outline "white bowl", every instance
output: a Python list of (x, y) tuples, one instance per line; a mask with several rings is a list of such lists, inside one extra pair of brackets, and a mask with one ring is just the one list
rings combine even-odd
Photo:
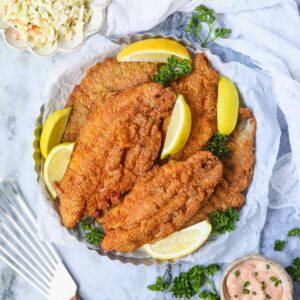
[(221, 281), (220, 292), (221, 300), (225, 300), (224, 286), (226, 278), (229, 273), (234, 267), (243, 262), (249, 260), (258, 260), (263, 261), (268, 264), (275, 267), (280, 273), (282, 277), (286, 284), (287, 290), (287, 298), (283, 300), (293, 300), (293, 286), (292, 281), (285, 269), (279, 264), (274, 261), (269, 259), (264, 256), (257, 254), (253, 254), (255, 255), (250, 255), (242, 257), (232, 262), (226, 269), (222, 275)]
[(73, 36), (71, 40), (63, 39), (58, 41), (50, 48), (45, 49), (32, 47), (27, 41), (20, 40), (15, 39), (15, 31), (13, 27), (11, 27), (2, 20), (0, 14), (0, 31), (7, 45), (15, 49), (28, 51), (36, 55), (45, 57), (47, 56), (51, 56), (59, 52), (66, 52), (75, 50), (82, 46), (88, 37), (94, 34), (100, 30), (104, 23), (105, 17), (105, 12), (110, 0), (91, 0), (91, 17), (89, 21), (85, 26), (83, 32), (80, 32)]

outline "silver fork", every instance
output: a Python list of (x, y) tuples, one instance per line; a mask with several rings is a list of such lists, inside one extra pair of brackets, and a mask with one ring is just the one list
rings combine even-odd
[(7, 179), (0, 179), (0, 258), (10, 266), (15, 271), (30, 283), (43, 295), (48, 299), (59, 300), (80, 299), (76, 294), (77, 289), (76, 284), (63, 264), (56, 250), (50, 243), (40, 241), (37, 237), (37, 223), (34, 215), (30, 209), (19, 188), (15, 181)]

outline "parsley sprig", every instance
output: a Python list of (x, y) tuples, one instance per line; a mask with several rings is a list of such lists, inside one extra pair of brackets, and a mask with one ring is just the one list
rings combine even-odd
[(287, 267), (286, 270), (289, 274), (295, 281), (299, 281), (300, 283), (300, 257), (296, 257), (292, 262), (292, 265)]
[[(214, 10), (203, 5), (200, 5), (195, 8), (194, 12), (188, 21), (185, 31), (192, 34), (200, 43), (201, 47), (206, 47), (217, 39), (220, 38), (224, 39), (228, 37), (231, 33), (231, 29), (223, 28), (216, 27), (214, 30), (214, 26), (216, 18)], [(208, 32), (205, 38), (201, 38), (201, 34), (202, 24), (203, 23), (207, 24), (208, 28)], [(211, 36), (213, 32), (213, 36)]]
[(156, 280), (155, 284), (149, 285), (147, 287), (149, 290), (154, 291), (160, 291), (162, 292), (168, 289), (169, 289), (170, 285), (169, 283), (165, 282), (165, 277), (168, 272), (168, 269), (167, 269), (164, 274), (163, 276), (158, 276), (156, 279)]
[(184, 75), (189, 74), (192, 70), (192, 66), (190, 62), (186, 59), (181, 59), (178, 57), (174, 55), (173, 55), (168, 58), (168, 62), (160, 67), (157, 74), (154, 74), (152, 78), (153, 81), (159, 83), (163, 84), (164, 86), (168, 85), (170, 81), (173, 81)]
[(80, 222), (85, 234), (86, 239), (90, 245), (97, 245), (102, 241), (104, 237), (104, 233), (96, 226), (95, 220), (90, 221), (88, 220), (83, 220)]
[(228, 136), (218, 133), (210, 140), (205, 148), (205, 150), (210, 151), (213, 155), (217, 156), (221, 160), (228, 156), (230, 151), (228, 147), (226, 147), (226, 143), (228, 138)]
[(232, 208), (228, 208), (225, 212), (221, 212), (215, 211), (210, 214), (209, 219), (212, 226), (212, 231), (213, 233), (222, 234), (224, 233), (233, 231), (235, 228), (237, 221), (239, 221), (239, 213), (236, 209)]
[(286, 243), (286, 241), (282, 240), (276, 240), (274, 243), (274, 247), (273, 247), (275, 251), (283, 251), (285, 247)]
[(288, 232), (288, 237), (296, 237), (300, 238), (300, 228), (295, 228), (293, 229)]
[(213, 292), (204, 291), (200, 292), (199, 297), (206, 300), (221, 300), (217, 293), (213, 280), (213, 277), (220, 269), (219, 265), (213, 264), (205, 267), (202, 267), (198, 265), (194, 266), (186, 272), (182, 272), (177, 276), (170, 283), (165, 281), (165, 275), (157, 277), (155, 284), (147, 286), (150, 291), (164, 291), (169, 290), (175, 298), (184, 298), (189, 299), (193, 297), (197, 292), (199, 292), (203, 285), (206, 283), (210, 285), (213, 291)]

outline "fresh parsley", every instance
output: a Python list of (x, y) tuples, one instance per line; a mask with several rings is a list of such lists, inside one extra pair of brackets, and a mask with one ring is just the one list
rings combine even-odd
[(199, 298), (206, 300), (219, 300), (221, 299), (219, 295), (215, 293), (212, 293), (207, 291), (203, 291), (199, 293)]
[(288, 232), (288, 237), (295, 237), (295, 236), (300, 238), (300, 228), (295, 228), (291, 230)]
[(160, 83), (166, 86), (168, 85), (170, 81), (173, 81), (184, 75), (189, 74), (192, 70), (192, 66), (190, 62), (186, 59), (181, 59), (178, 57), (173, 55), (168, 58), (167, 64), (162, 65), (159, 69), (157, 73), (153, 75), (152, 80), (155, 82)]
[(196, 265), (186, 272), (182, 272), (172, 280), (170, 282), (166, 282), (164, 276), (165, 278), (166, 273), (162, 276), (157, 277), (155, 284), (147, 286), (150, 291), (164, 291), (169, 290), (175, 298), (181, 298), (190, 299), (199, 292), (203, 285), (206, 283), (210, 285), (213, 291), (213, 292), (204, 291), (200, 292), (199, 297), (206, 300), (220, 300), (213, 281), (213, 277), (220, 269), (219, 265), (215, 264), (213, 264), (203, 267)]
[(172, 288), (171, 286), (171, 291), (174, 297), (179, 298), (185, 298), (189, 299), (194, 296), (205, 282), (205, 276), (203, 270), (200, 266), (197, 265), (193, 267), (187, 272), (181, 272), (178, 276), (174, 278)]
[(205, 275), (206, 283), (208, 283), (214, 292), (216, 295), (217, 293), (217, 291), (215, 287), (214, 282), (212, 277), (220, 270), (220, 266), (217, 264), (212, 264), (205, 267), (204, 270)]
[(165, 277), (168, 272), (168, 268), (163, 276), (158, 276), (156, 280), (155, 284), (149, 285), (147, 287), (149, 290), (154, 291), (160, 291), (162, 292), (169, 289), (170, 285), (169, 283), (165, 282)]
[(218, 157), (218, 158), (222, 160), (223, 159), (229, 155), (230, 151), (228, 147), (226, 147), (226, 141), (227, 143), (228, 136), (218, 133), (210, 140), (205, 148), (205, 150), (209, 151), (214, 155)]
[[(216, 39), (220, 38), (224, 39), (228, 37), (231, 33), (231, 29), (223, 28), (214, 28), (216, 18), (214, 10), (203, 5), (198, 5), (195, 9), (192, 15), (189, 19), (186, 26), (185, 31), (193, 35), (200, 43), (201, 47), (208, 47), (209, 44), (213, 43)], [(204, 22), (208, 28), (208, 32), (205, 38), (201, 38), (201, 31)], [(212, 32), (213, 34), (212, 38), (211, 36)]]
[(237, 221), (239, 221), (239, 213), (236, 209), (232, 208), (228, 208), (225, 212), (221, 212), (215, 211), (210, 214), (209, 219), (212, 226), (212, 231), (213, 233), (222, 234), (226, 232), (230, 232), (234, 230), (236, 225)]
[(89, 244), (93, 245), (97, 245), (102, 241), (104, 237), (104, 233), (96, 226), (95, 220), (91, 221), (86, 220), (82, 220), (80, 223), (85, 233), (86, 240), (87, 240)]
[(282, 240), (276, 240), (274, 243), (274, 247), (273, 247), (275, 251), (283, 251), (285, 247), (286, 243), (286, 241)]
[(289, 274), (295, 281), (299, 281), (300, 283), (300, 257), (297, 257), (299, 258), (295, 258), (292, 262), (292, 265), (287, 267), (286, 270)]

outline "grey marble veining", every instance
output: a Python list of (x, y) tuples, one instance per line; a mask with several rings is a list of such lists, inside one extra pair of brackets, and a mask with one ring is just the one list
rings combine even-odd
[[(24, 194), (34, 208), (35, 203), (39, 190), (33, 169), (32, 150), (33, 131), (35, 126), (35, 119), (38, 115), (40, 107), (43, 102), (42, 92), (50, 70), (57, 58), (62, 57), (66, 59), (72, 57), (72, 53), (59, 55), (51, 58), (38, 58), (28, 53), (22, 53), (8, 48), (1, 39), (0, 44), (0, 177), (17, 177)], [(153, 266), (136, 266), (125, 264), (102, 257), (82, 246), (71, 248), (57, 247), (65, 263), (79, 285), (80, 295), (86, 300), (117, 300), (136, 299), (140, 300), (149, 299), (171, 299), (170, 295), (156, 294), (147, 290), (146, 286), (154, 282), (157, 275), (162, 275), (168, 267), (173, 276), (192, 267), (187, 263), (178, 263), (173, 265)], [(288, 229), (299, 225), (299, 221), (294, 218), (292, 209), (283, 209), (281, 210), (269, 210), (266, 224), (261, 239), (261, 252), (286, 266), (294, 257), (299, 256), (300, 240), (294, 239), (289, 239), (286, 250), (282, 253), (274, 253), (273, 248), (274, 239), (284, 238)], [(0, 264), (0, 300), (36, 300), (42, 298), (30, 285), (3, 264)], [(182, 13), (176, 13), (164, 22), (153, 29), (153, 33), (159, 32), (192, 38), (183, 31), (188, 16)], [(228, 49), (224, 49), (216, 45), (212, 45), (211, 50), (225, 61), (237, 60), (250, 67), (255, 67), (250, 59)], [(282, 130), (280, 156), (290, 150), (288, 140), (287, 127), (281, 112), (278, 113)], [(300, 285), (295, 285), (296, 294), (295, 299), (300, 299)]]

